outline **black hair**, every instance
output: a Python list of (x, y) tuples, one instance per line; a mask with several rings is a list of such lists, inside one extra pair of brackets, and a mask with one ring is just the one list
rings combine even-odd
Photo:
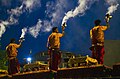
[(52, 32), (55, 32), (58, 27), (53, 27), (52, 30)]
[(95, 25), (96, 26), (100, 25), (101, 21), (101, 20), (98, 19), (94, 21)]
[(15, 43), (15, 38), (12, 38), (10, 41), (10, 43)]

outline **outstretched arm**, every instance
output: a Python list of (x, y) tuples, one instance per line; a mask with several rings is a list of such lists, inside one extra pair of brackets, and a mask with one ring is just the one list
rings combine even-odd
[(23, 40), (19, 40), (19, 45), (18, 43), (19, 47), (21, 47)]
[(109, 27), (110, 29), (110, 25), (109, 22), (106, 21), (107, 30)]
[(63, 24), (62, 27), (62, 33), (64, 37), (65, 31), (64, 33), (65, 28), (65, 24)]

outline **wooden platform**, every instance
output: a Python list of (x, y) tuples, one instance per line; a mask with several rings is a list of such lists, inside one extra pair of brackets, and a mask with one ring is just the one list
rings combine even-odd
[(58, 70), (57, 74), (54, 73), (49, 71), (50, 70), (45, 70), (35, 71), (22, 73), (16, 74), (12, 76), (4, 75), (3, 77), (3, 74), (0, 78), (1, 79), (53, 79), (53, 78), (56, 74), (57, 79), (65, 78), (69, 79), (70, 78), (76, 79), (77, 78), (94, 77), (111, 77), (112, 75), (111, 73), (112, 69), (106, 66), (102, 65), (95, 65), (91, 66), (84, 66), (80, 67), (66, 68), (62, 68)]

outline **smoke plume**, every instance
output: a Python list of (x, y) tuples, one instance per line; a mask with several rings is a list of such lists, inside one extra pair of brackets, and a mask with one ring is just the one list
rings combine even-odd
[(74, 17), (79, 14), (81, 15), (79, 16), (83, 16), (84, 15), (86, 10), (89, 9), (94, 2), (98, 0), (79, 0), (78, 3), (79, 6), (77, 7), (73, 10), (67, 12), (64, 17), (62, 21), (62, 26), (64, 22), (65, 23), (66, 23), (68, 19)]
[(118, 0), (106, 0), (106, 3), (109, 5), (108, 10), (106, 14), (112, 14), (115, 10), (116, 12), (118, 5), (119, 7)]
[(27, 31), (27, 28), (23, 28), (22, 31), (21, 37), (19, 38), (24, 38), (25, 35)]

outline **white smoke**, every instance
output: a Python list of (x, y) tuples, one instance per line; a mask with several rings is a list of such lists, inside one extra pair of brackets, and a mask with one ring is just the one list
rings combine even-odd
[(118, 6), (119, 6), (118, 1), (119, 0), (106, 0), (106, 3), (109, 5), (108, 10), (106, 14), (111, 14), (116, 11)]
[(22, 30), (22, 34), (21, 34), (20, 38), (24, 38), (25, 35), (27, 31), (27, 28), (23, 28)]
[(34, 38), (38, 38), (36, 37), (38, 36), (42, 26), (42, 22), (39, 18), (38, 21), (36, 25), (32, 27), (29, 28), (29, 32)]
[(79, 0), (78, 3), (79, 6), (77, 7), (73, 10), (67, 12), (64, 17), (62, 21), (62, 26), (64, 22), (65, 23), (66, 23), (68, 19), (74, 17), (79, 14), (81, 15), (79, 16), (83, 16), (84, 15), (86, 10), (89, 9), (94, 2), (98, 0)]

